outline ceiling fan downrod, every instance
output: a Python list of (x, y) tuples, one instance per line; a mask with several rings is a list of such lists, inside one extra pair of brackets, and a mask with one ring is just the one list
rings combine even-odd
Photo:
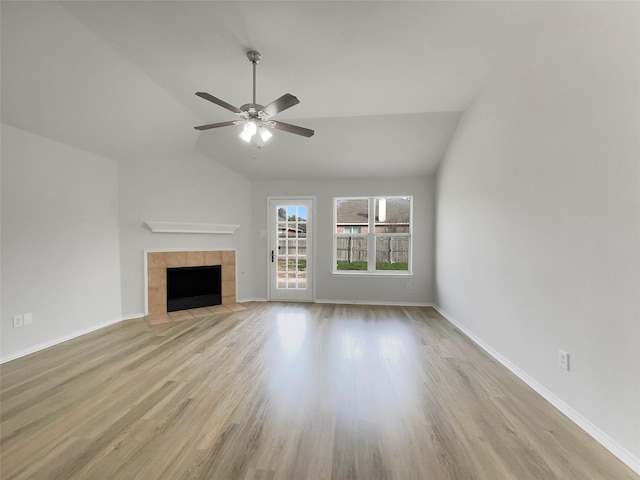
[(256, 105), (256, 67), (261, 58), (261, 54), (256, 51), (249, 51), (247, 54), (248, 59), (250, 60), (253, 66), (253, 99), (252, 101), (253, 105)]

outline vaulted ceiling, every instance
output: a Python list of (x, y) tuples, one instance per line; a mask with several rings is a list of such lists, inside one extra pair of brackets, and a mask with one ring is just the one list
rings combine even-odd
[[(125, 162), (147, 155), (196, 151), (252, 179), (274, 179), (402, 176), (427, 175), (436, 169), (462, 115), (500, 67), (513, 56), (561, 6), (551, 2), (310, 2), (124, 1), (2, 2), (2, 121), (18, 127)], [(235, 119), (231, 113), (194, 95), (195, 91), (206, 91), (236, 106), (251, 102), (252, 74), (246, 51), (254, 49), (263, 54), (257, 73), (257, 103), (266, 104), (287, 92), (296, 95), (302, 102), (277, 118), (317, 130), (311, 139), (276, 131), (273, 139), (252, 158), (253, 150), (237, 138), (240, 126), (197, 132), (194, 125)]]

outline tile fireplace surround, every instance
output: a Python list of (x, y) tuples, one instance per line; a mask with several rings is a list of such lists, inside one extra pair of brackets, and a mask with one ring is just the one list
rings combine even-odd
[[(222, 265), (222, 306), (232, 309), (236, 304), (236, 266), (235, 251), (168, 251), (166, 252), (147, 252), (147, 302), (148, 318), (165, 318), (169, 315), (174, 316), (186, 315), (193, 316), (190, 311), (172, 312), (167, 315), (166, 282), (166, 267), (174, 267)], [(213, 309), (217, 307), (207, 307)]]

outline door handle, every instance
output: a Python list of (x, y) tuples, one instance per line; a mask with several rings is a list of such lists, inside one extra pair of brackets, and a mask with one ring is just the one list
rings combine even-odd
[(274, 262), (274, 250), (272, 250), (271, 253), (271, 260), (273, 264)]

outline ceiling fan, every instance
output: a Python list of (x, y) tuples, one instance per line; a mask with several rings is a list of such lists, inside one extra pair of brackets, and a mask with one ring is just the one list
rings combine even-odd
[(310, 138), (314, 134), (314, 130), (270, 119), (275, 115), (299, 103), (298, 98), (291, 94), (287, 93), (265, 106), (256, 103), (256, 67), (261, 58), (260, 52), (250, 51), (246, 54), (253, 66), (253, 98), (252, 103), (245, 104), (238, 108), (205, 92), (195, 92), (197, 96), (214, 103), (236, 114), (241, 119), (193, 127), (197, 130), (203, 130), (234, 125), (244, 125), (239, 137), (248, 143), (252, 143), (257, 147), (259, 138), (262, 144), (269, 140), (272, 135), (269, 129), (276, 129)]

